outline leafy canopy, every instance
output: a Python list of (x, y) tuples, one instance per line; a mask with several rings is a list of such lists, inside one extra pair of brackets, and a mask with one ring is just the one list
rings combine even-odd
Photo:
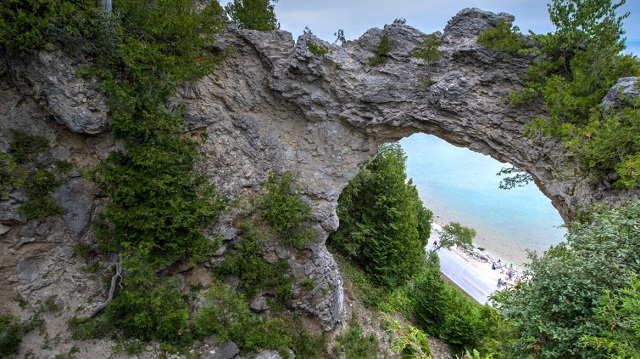
[(527, 129), (527, 135), (532, 138), (557, 137), (575, 154), (585, 172), (593, 174), (593, 178), (599, 181), (608, 177), (617, 187), (634, 187), (640, 182), (640, 137), (632, 135), (640, 132), (640, 105), (636, 104), (622, 109), (605, 110), (601, 104), (602, 99), (619, 78), (640, 75), (640, 63), (635, 56), (620, 54), (624, 47), (623, 21), (630, 13), (619, 14), (620, 8), (626, 1), (598, 0), (554, 0), (548, 6), (551, 20), (556, 27), (556, 32), (543, 35), (532, 34), (531, 40), (525, 39), (518, 29), (505, 22), (498, 23), (496, 27), (480, 35), (479, 41), (488, 47), (518, 55), (529, 54), (537, 55), (536, 63), (528, 70), (525, 78), (526, 84), (522, 90), (509, 94), (509, 100), (515, 104), (523, 104), (539, 99), (543, 100), (549, 110), (549, 115), (534, 119)]
[(274, 4), (278, 0), (235, 0), (224, 7), (225, 9), (234, 24), (241, 28), (263, 31), (277, 30), (281, 27), (276, 18), (274, 10)]
[[(607, 304), (600, 304), (602, 295), (615, 296), (625, 295), (629, 284), (630, 273), (640, 274), (640, 203), (635, 202), (615, 209), (592, 215), (592, 222), (587, 224), (575, 222), (568, 228), (567, 241), (549, 249), (541, 258), (532, 254), (530, 268), (526, 274), (530, 278), (496, 298), (501, 312), (516, 325), (517, 337), (514, 348), (520, 357), (532, 356), (544, 358), (570, 357), (575, 358), (608, 358), (601, 350), (585, 344), (581, 338), (609, 337), (608, 331), (612, 323), (602, 323), (603, 311), (595, 308), (602, 306), (607, 309)], [(611, 332), (616, 340), (626, 337), (615, 337), (616, 333), (627, 336), (626, 332)]]
[(338, 201), (337, 213), (340, 219), (340, 227), (329, 239), (330, 245), (361, 267), (379, 286), (390, 287), (404, 283), (424, 261), (424, 247), (427, 243), (430, 231), (431, 212), (423, 207), (416, 188), (411, 181), (407, 181), (405, 170), (406, 157), (401, 147), (397, 144), (387, 144), (381, 146), (376, 156), (364, 164), (356, 176), (343, 191)]

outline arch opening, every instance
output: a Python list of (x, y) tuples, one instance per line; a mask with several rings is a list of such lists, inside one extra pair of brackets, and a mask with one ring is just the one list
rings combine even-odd
[(505, 259), (521, 265), (528, 261), (526, 250), (532, 250), (540, 253), (563, 240), (565, 231), (561, 226), (563, 221), (550, 199), (545, 196), (534, 183), (508, 190), (499, 189), (500, 178), (497, 174), (501, 168), (509, 166), (490, 157), (462, 147), (457, 147), (433, 135), (418, 133), (398, 141), (407, 155), (407, 177), (412, 179), (419, 192), (424, 205), (434, 213), (434, 222), (443, 225), (454, 221), (478, 231), (474, 243), (477, 248), (484, 248), (491, 256)]

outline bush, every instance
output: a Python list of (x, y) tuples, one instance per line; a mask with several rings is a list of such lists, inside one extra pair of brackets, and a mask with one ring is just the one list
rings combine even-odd
[(441, 58), (442, 55), (439, 53), (438, 48), (443, 42), (438, 38), (436, 34), (427, 34), (425, 39), (420, 48), (413, 53), (413, 56), (424, 60), (428, 63), (435, 61)]
[(156, 276), (150, 265), (140, 258), (130, 257), (125, 260), (124, 265), (127, 269), (128, 274), (122, 281), (124, 288), (108, 305), (105, 314), (106, 318), (127, 337), (133, 337), (142, 340), (154, 340), (161, 341), (178, 348), (189, 344), (192, 339), (189, 327), (189, 310), (187, 301), (180, 291), (178, 278), (161, 279)]
[(364, 333), (357, 319), (354, 314), (349, 322), (349, 328), (347, 332), (341, 335), (336, 338), (338, 344), (334, 347), (334, 351), (337, 356), (343, 354), (346, 359), (376, 358), (379, 350), (379, 343), (376, 334), (372, 331), (368, 336)]
[(201, 337), (216, 334), (220, 342), (231, 340), (237, 344), (242, 351), (249, 352), (254, 352), (260, 349), (274, 349), (279, 351), (283, 357), (288, 357), (288, 349), (292, 344), (292, 340), (288, 333), (284, 322), (280, 319), (262, 319), (254, 315), (250, 310), (247, 302), (242, 294), (234, 291), (226, 285), (221, 283), (214, 283), (204, 296), (208, 303), (194, 318), (195, 333)]
[(236, 276), (240, 281), (240, 287), (247, 297), (252, 298), (257, 294), (268, 289), (273, 291), (276, 297), (282, 304), (286, 304), (291, 298), (292, 294), (292, 279), (289, 275), (290, 269), (288, 262), (284, 259), (280, 259), (273, 263), (266, 262), (262, 257), (262, 246), (260, 236), (258, 232), (247, 224), (241, 225), (244, 231), (235, 250), (225, 253), (225, 260), (215, 269), (218, 274)]
[(274, 4), (277, 0), (235, 0), (224, 7), (231, 20), (239, 27), (254, 30), (267, 31), (279, 29), (280, 25), (275, 17), (273, 1)]
[(592, 215), (589, 223), (573, 222), (568, 228), (567, 241), (547, 250), (542, 257), (532, 256), (528, 280), (497, 297), (500, 312), (515, 324), (517, 337), (515, 344), (516, 355), (522, 356), (533, 355), (544, 357), (602, 358), (609, 357), (593, 347), (585, 347), (579, 339), (585, 336), (596, 337), (602, 332), (610, 330), (611, 323), (604, 324), (593, 312), (606, 292), (615, 297), (623, 294), (630, 284), (630, 273), (640, 273), (640, 203), (635, 202), (617, 208)]
[(0, 317), (0, 358), (11, 358), (18, 354), (23, 336), (30, 328), (23, 326), (18, 323), (16, 318), (9, 314), (2, 314)]
[(386, 62), (387, 58), (392, 46), (392, 42), (388, 37), (383, 35), (380, 40), (376, 48), (375, 55), (369, 58), (369, 62), (371, 66), (376, 66)]
[(302, 189), (293, 182), (293, 174), (289, 171), (280, 174), (273, 172), (270, 173), (267, 180), (261, 185), (266, 192), (260, 197), (259, 202), (263, 219), (280, 235), (284, 243), (295, 247), (301, 249), (314, 239), (316, 232), (306, 226), (310, 219), (311, 207), (300, 198), (299, 193)]

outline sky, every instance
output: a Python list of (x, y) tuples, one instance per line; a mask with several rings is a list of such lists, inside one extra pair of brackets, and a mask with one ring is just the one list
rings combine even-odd
[[(382, 0), (278, 0), (275, 4), (276, 16), (281, 25), (281, 29), (291, 32), (296, 39), (304, 30), (307, 25), (315, 35), (324, 40), (331, 42), (335, 41), (334, 33), (339, 29), (343, 29), (347, 40), (357, 39), (368, 29), (376, 27), (380, 28), (398, 18), (405, 18), (407, 24), (427, 33), (443, 30), (446, 24), (458, 11), (468, 7), (474, 7), (493, 12), (506, 12), (515, 16), (515, 23), (524, 34), (529, 30), (539, 33), (552, 32), (554, 28), (549, 19), (546, 0)], [(627, 51), (640, 56), (640, 0), (627, 0), (621, 11), (630, 12), (630, 16), (624, 21), (627, 40)]]

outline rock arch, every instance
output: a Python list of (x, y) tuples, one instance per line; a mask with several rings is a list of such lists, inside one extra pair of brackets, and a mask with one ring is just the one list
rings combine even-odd
[[(295, 279), (316, 277), (314, 290), (295, 294), (292, 305), (316, 316), (327, 331), (340, 319), (344, 302), (342, 284), (336, 264), (323, 243), (338, 226), (335, 209), (339, 193), (357, 173), (359, 165), (374, 154), (379, 143), (393, 141), (417, 132), (431, 133), (457, 146), (463, 146), (527, 170), (565, 219), (569, 219), (576, 209), (591, 202), (619, 203), (638, 197), (638, 192), (617, 190), (589, 183), (572, 172), (570, 154), (554, 140), (535, 143), (523, 137), (523, 125), (543, 111), (543, 106), (517, 107), (506, 104), (502, 98), (522, 85), (520, 77), (533, 59), (513, 57), (486, 49), (476, 43), (477, 35), (500, 19), (513, 20), (513, 16), (466, 8), (457, 14), (439, 35), (442, 59), (429, 64), (411, 55), (423, 42), (426, 35), (409, 26), (396, 24), (367, 31), (361, 38), (339, 47), (305, 34), (295, 44), (291, 34), (284, 31), (262, 32), (231, 29), (216, 40), (221, 49), (235, 48), (222, 69), (194, 84), (180, 89), (180, 96), (187, 106), (186, 130), (210, 135), (204, 146), (207, 172), (223, 192), (235, 198), (253, 195), (271, 170), (292, 170), (306, 188), (304, 195), (313, 208), (314, 224), (319, 241), (305, 251), (274, 250), (272, 254), (289, 260)], [(90, 166), (118, 147), (104, 131), (108, 124), (104, 98), (96, 91), (97, 83), (76, 78), (73, 74), (82, 64), (58, 51), (40, 53), (28, 62), (7, 60), (0, 65), (0, 124), (0, 150), (7, 151), (7, 127), (19, 127), (47, 137), (54, 145), (55, 156)], [(13, 202), (0, 203), (1, 253), (16, 253), (0, 271), (8, 286), (27, 296), (55, 283), (59, 290), (72, 290), (77, 284), (65, 280), (72, 254), (71, 243), (88, 234), (89, 220), (104, 202), (80, 175), (57, 195), (65, 208), (62, 223), (41, 231), (37, 240), (53, 244), (36, 253), (26, 246), (35, 241), (35, 229), (26, 226), (21, 232), (6, 229), (19, 223)], [(368, 62), (382, 36), (387, 36), (393, 45), (385, 63), (373, 67)], [(218, 225), (225, 239), (232, 240), (237, 232), (231, 215)], [(23, 262), (26, 269), (46, 268), (48, 277), (14, 275)], [(306, 45), (311, 42), (329, 49), (325, 55), (314, 55)], [(84, 292), (90, 301), (101, 295), (99, 282)], [(56, 260), (48, 263), (54, 251)]]
[[(290, 34), (284, 31), (262, 32), (234, 30), (219, 38), (219, 47), (233, 46), (237, 51), (228, 61), (224, 69), (182, 93), (189, 102), (190, 125), (194, 127), (206, 127), (211, 139), (207, 144), (212, 174), (227, 193), (250, 192), (270, 169), (288, 169), (297, 173), (307, 189), (306, 196), (313, 205), (321, 242), (304, 258), (296, 258), (299, 275), (314, 275), (322, 280), (321, 286), (333, 288), (330, 295), (311, 294), (297, 299), (294, 304), (317, 315), (325, 328), (331, 328), (339, 318), (343, 303), (341, 282), (334, 263), (323, 244), (325, 238), (338, 227), (335, 208), (340, 191), (356, 173), (359, 165), (373, 154), (380, 143), (397, 140), (416, 132), (433, 134), (450, 142), (513, 164), (528, 171), (566, 220), (570, 218), (574, 210), (593, 201), (621, 202), (630, 194), (591, 185), (567, 168), (571, 155), (553, 139), (536, 144), (523, 136), (523, 125), (544, 111), (544, 106), (517, 107), (504, 103), (505, 96), (522, 85), (521, 76), (533, 59), (511, 56), (491, 51), (476, 43), (477, 35), (500, 19), (514, 20), (508, 13), (495, 14), (475, 9), (465, 9), (452, 18), (439, 36), (443, 43), (439, 48), (443, 58), (430, 64), (411, 56), (424, 41), (425, 34), (409, 26), (396, 24), (369, 30), (360, 38), (338, 47), (310, 35), (302, 35), (295, 44)], [(369, 60), (382, 36), (388, 37), (393, 44), (387, 60), (383, 65), (371, 66)], [(314, 55), (307, 46), (311, 42), (329, 49), (325, 55)]]

